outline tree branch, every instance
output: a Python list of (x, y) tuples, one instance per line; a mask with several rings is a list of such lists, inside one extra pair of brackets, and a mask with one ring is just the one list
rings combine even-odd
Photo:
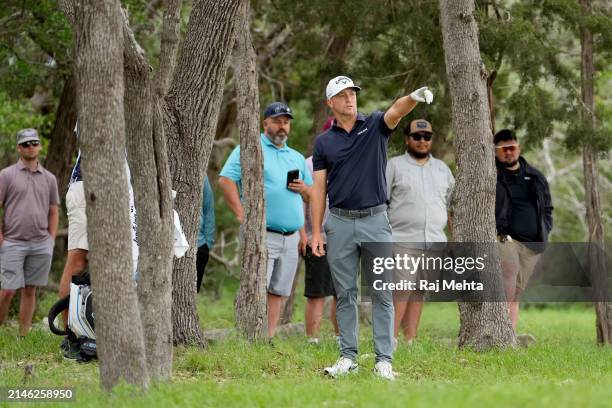
[(176, 65), (176, 58), (179, 42), (180, 14), (182, 4), (182, 0), (165, 0), (165, 8), (163, 20), (163, 24), (161, 38), (161, 47), (159, 61), (159, 68), (155, 76), (156, 90), (159, 97), (163, 97), (167, 91)]

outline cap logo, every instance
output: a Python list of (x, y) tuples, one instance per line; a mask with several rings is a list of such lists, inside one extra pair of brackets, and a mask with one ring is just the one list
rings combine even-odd
[(340, 84), (338, 83), (346, 84), (350, 82), (352, 82), (349, 78), (345, 77), (339, 77), (335, 82), (335, 84)]
[(274, 114), (282, 112), (290, 113), (291, 111), (291, 109), (287, 107), (282, 106), (278, 106), (274, 108), (273, 111)]
[(428, 127), (427, 124), (428, 123), (422, 122), (417, 122), (416, 125), (417, 128), (420, 129), (426, 129)]

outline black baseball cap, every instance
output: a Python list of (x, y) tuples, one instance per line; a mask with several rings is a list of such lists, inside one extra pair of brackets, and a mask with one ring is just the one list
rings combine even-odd
[(290, 107), (284, 103), (280, 102), (274, 102), (267, 106), (264, 112), (264, 119), (271, 117), (275, 117), (285, 115), (292, 119), (293, 119), (292, 111)]

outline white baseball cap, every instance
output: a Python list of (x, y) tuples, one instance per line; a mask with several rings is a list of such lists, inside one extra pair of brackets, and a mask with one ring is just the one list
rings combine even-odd
[(360, 87), (356, 86), (350, 78), (346, 76), (337, 76), (329, 81), (326, 90), (326, 98), (329, 99), (336, 95), (346, 88), (354, 88), (358, 93), (361, 89)]

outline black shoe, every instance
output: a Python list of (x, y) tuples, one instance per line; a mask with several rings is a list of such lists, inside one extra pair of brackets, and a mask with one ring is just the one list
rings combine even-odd
[(64, 336), (63, 340), (60, 345), (60, 348), (62, 352), (68, 351), (70, 347), (70, 340), (68, 336)]
[(68, 346), (65, 350), (63, 347), (65, 342), (62, 342), (63, 356), (65, 359), (72, 360), (78, 360), (78, 359), (80, 355), (80, 344), (77, 342), (72, 342), (67, 338), (66, 338)]

